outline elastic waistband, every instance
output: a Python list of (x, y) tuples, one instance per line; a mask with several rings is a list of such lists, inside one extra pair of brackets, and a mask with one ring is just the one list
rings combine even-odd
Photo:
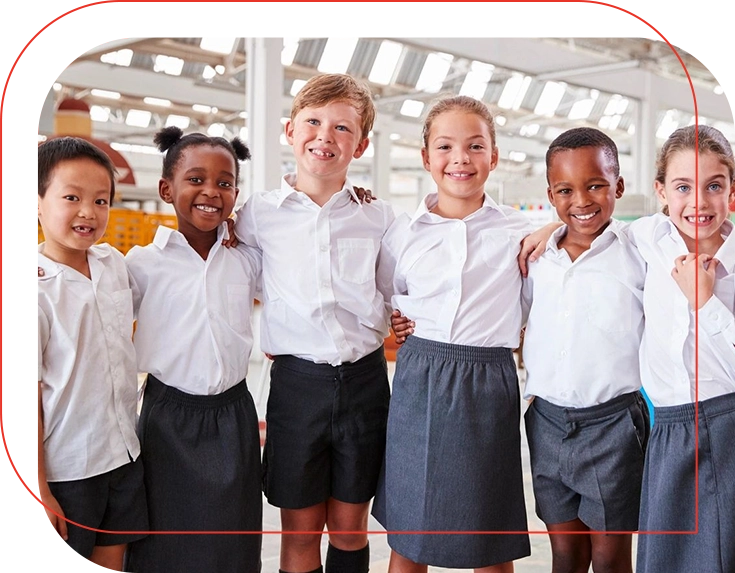
[(163, 397), (167, 400), (189, 406), (203, 408), (215, 408), (223, 406), (236, 401), (246, 395), (249, 395), (249, 391), (245, 379), (244, 379), (236, 385), (221, 393), (212, 395), (196, 395), (183, 392), (162, 382), (149, 373), (146, 380), (145, 396), (153, 398)]
[(401, 349), (445, 360), (450, 360), (462, 362), (491, 363), (503, 363), (509, 360), (513, 362), (512, 349), (496, 347), (480, 347), (445, 343), (421, 338), (411, 334), (403, 344)]
[(384, 346), (382, 344), (379, 348), (355, 362), (349, 362), (336, 366), (323, 363), (317, 363), (290, 355), (278, 355), (273, 358), (274, 362), (281, 366), (300, 373), (318, 376), (329, 376), (341, 372), (357, 373), (380, 366), (385, 362)]
[[(654, 407), (654, 418), (655, 424), (672, 423), (693, 422), (695, 418), (695, 403), (689, 403), (680, 405), (665, 407)], [(696, 403), (699, 419), (705, 418), (732, 411), (735, 411), (735, 393), (729, 393)]]
[(538, 397), (534, 398), (533, 405), (541, 413), (549, 417), (572, 422), (579, 422), (604, 417), (626, 409), (637, 402), (645, 406), (644, 400), (640, 392), (636, 391), (618, 396), (604, 403), (589, 407), (579, 408), (573, 408), (558, 406)]

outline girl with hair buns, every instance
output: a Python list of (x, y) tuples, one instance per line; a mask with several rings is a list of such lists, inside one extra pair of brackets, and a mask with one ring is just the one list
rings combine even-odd
[[(260, 445), (257, 413), (245, 380), (253, 339), (250, 316), (261, 269), (260, 253), (242, 245), (226, 249), (221, 242), (228, 237), (226, 221), (232, 211), (238, 192), (239, 162), (249, 158), (249, 150), (239, 139), (227, 140), (195, 133), (184, 136), (180, 128), (170, 127), (157, 132), (154, 141), (165, 154), (158, 195), (175, 209), (179, 230), (160, 226), (151, 245), (133, 248), (126, 256), (137, 318), (134, 340), (138, 359), (138, 370), (147, 374), (138, 432), (142, 447), (151, 530), (158, 533), (130, 546), (128, 570), (148, 573), (255, 572), (260, 570), (262, 511)], [(199, 531), (210, 533), (191, 535), (170, 533)], [(242, 535), (210, 534), (237, 531)]]

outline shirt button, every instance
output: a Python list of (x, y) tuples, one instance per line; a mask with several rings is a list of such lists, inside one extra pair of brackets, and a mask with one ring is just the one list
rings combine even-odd
[(564, 357), (567, 355), (567, 354), (566, 350), (562, 350), (560, 353), (561, 356)]
[(324, 244), (320, 246), (320, 250), (323, 252), (326, 252), (328, 249), (328, 245), (324, 245)]
[(112, 327), (108, 325), (106, 328), (107, 332), (112, 332)]

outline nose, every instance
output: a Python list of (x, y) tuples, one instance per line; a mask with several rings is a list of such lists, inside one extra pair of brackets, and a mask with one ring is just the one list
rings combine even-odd
[(328, 143), (332, 142), (331, 129), (326, 125), (322, 123), (319, 127), (317, 135), (318, 140)]
[(463, 149), (455, 149), (453, 156), (453, 164), (465, 164), (469, 163), (469, 155), (467, 151)]
[[(696, 198), (698, 209), (701, 210), (705, 209), (708, 205), (708, 195), (705, 187), (700, 187), (696, 194)], [(695, 193), (691, 195), (694, 197)], [(694, 202), (694, 198), (692, 200)]]
[(79, 202), (78, 214), (81, 218), (90, 219), (95, 218), (95, 213), (94, 206), (93, 202), (83, 200)]
[(203, 186), (201, 193), (209, 197), (216, 197), (220, 196), (221, 192), (221, 188), (219, 186), (216, 181), (211, 181)]

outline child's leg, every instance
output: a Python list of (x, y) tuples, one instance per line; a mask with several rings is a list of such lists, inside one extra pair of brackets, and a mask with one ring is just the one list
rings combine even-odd
[(95, 564), (112, 570), (119, 571), (123, 571), (123, 563), (124, 555), (128, 544), (117, 544), (119, 545), (101, 546), (98, 545), (94, 547), (92, 554), (89, 559)]
[[(579, 518), (568, 522), (553, 524), (547, 524), (552, 552), (552, 573), (587, 573), (592, 559), (592, 553), (590, 535), (586, 535), (581, 532), (590, 532), (588, 528)], [(557, 532), (569, 532), (571, 531), (580, 532), (572, 534), (554, 533)]]
[(592, 555), (592, 565), (594, 573), (632, 573), (632, 534), (623, 534), (615, 535), (598, 534), (591, 535)]
[(318, 569), (321, 565), (321, 555), (320, 551), (321, 535), (327, 520), (327, 503), (326, 502), (302, 509), (281, 509), (281, 524), (284, 532), (312, 532), (310, 533), (283, 533), (281, 538), (280, 567), (282, 571), (290, 573), (306, 573)]
[(389, 564), (388, 573), (426, 573), (428, 569), (428, 565), (416, 563), (401, 555), (392, 549)]
[(475, 569), (475, 573), (514, 573), (514, 566), (512, 561), (487, 567)]
[(370, 502), (362, 503), (345, 503), (330, 497), (327, 503), (327, 528), (329, 532), (329, 544), (325, 566), (325, 573), (367, 573), (369, 569), (370, 554), (367, 537), (367, 527)]

